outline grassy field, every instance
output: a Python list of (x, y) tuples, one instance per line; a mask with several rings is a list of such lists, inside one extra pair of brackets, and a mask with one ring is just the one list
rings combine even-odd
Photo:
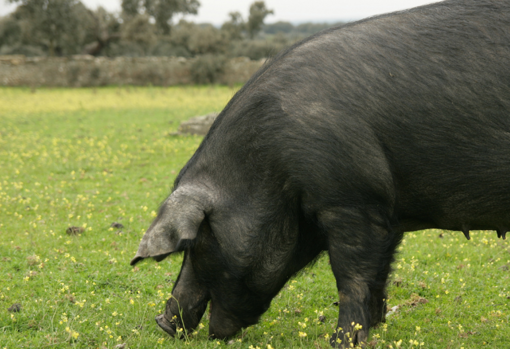
[[(207, 340), (208, 321), (205, 316), (199, 329), (186, 340), (170, 339), (155, 323), (154, 316), (162, 312), (180, 268), (182, 255), (174, 255), (158, 264), (151, 260), (132, 268), (128, 264), (136, 251), (140, 239), (153, 218), (160, 202), (169, 194), (174, 178), (202, 140), (196, 136), (169, 136), (181, 121), (193, 116), (221, 110), (235, 91), (225, 87), (113, 88), (67, 90), (59, 89), (0, 89), (0, 348), (186, 348), (329, 348), (327, 337), (332, 333), (338, 313), (336, 288), (326, 255), (291, 281), (278, 295), (260, 322), (229, 342)], [(389, 289), (389, 307), (394, 310), (384, 325), (371, 331), (369, 348), (510, 348), (510, 243), (498, 239), (495, 232), (472, 232), (470, 242), (459, 232), (429, 230), (407, 234), (400, 248)], [(78, 235), (67, 235), (66, 230), (71, 226), (83, 228)], [(110, 227), (114, 222), (121, 223), (123, 228)], [(322, 314), (326, 321), (317, 321)]]

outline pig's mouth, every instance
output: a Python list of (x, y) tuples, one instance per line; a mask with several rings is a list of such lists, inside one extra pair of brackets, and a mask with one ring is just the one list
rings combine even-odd
[(193, 307), (190, 312), (186, 313), (179, 311), (179, 308), (171, 310), (172, 305), (175, 306), (176, 299), (173, 297), (168, 300), (167, 307), (165, 312), (155, 317), (156, 324), (171, 336), (183, 339), (187, 336), (192, 334), (195, 329), (198, 325), (206, 309), (209, 299), (201, 300)]
[(165, 314), (161, 314), (157, 316), (156, 315), (155, 319), (158, 325), (166, 332), (171, 336), (175, 336), (177, 327), (177, 325), (174, 321), (170, 320), (170, 322), (165, 316)]

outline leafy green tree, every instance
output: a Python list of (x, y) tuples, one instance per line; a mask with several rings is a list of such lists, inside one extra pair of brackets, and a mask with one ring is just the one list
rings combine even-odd
[(185, 14), (197, 14), (200, 4), (198, 0), (146, 0), (154, 3), (154, 5), (147, 7), (148, 11), (156, 20), (156, 24), (163, 34), (170, 34), (170, 23), (174, 14), (178, 13)]
[(88, 9), (78, 0), (9, 0), (12, 2), (20, 4), (12, 15), (14, 19), (18, 21), (22, 29), (22, 42), (29, 44), (35, 44), (40, 45), (46, 48), (50, 56), (54, 56), (57, 54), (69, 54), (78, 52), (86, 39), (93, 21)]
[(224, 34), (224, 32), (209, 24), (202, 25), (198, 25), (194, 23), (181, 20), (172, 31), (171, 40), (174, 46), (183, 48), (192, 55), (213, 54), (221, 54), (226, 51), (228, 43), (228, 39)]
[(82, 49), (83, 54), (98, 55), (102, 53), (104, 49), (108, 47), (111, 42), (121, 38), (119, 18), (102, 7), (98, 7), (95, 11), (90, 11), (90, 14), (93, 19), (93, 23), (90, 29), (92, 38)]
[(18, 22), (11, 16), (0, 17), (0, 47), (6, 45), (12, 46), (17, 44), (21, 42), (22, 29)]
[(122, 0), (122, 8), (125, 15), (129, 17), (133, 17), (141, 13), (148, 15), (154, 19), (156, 26), (160, 32), (164, 35), (170, 34), (171, 26), (171, 21), (175, 14), (179, 13), (184, 14), (197, 14), (200, 3), (198, 0)]
[(221, 28), (223, 32), (225, 32), (230, 40), (243, 40), (243, 33), (247, 33), (250, 39), (253, 39), (256, 35), (263, 27), (265, 18), (270, 14), (274, 13), (273, 11), (266, 8), (264, 1), (256, 1), (250, 5), (249, 12), (249, 17), (246, 23), (239, 12), (233, 12), (229, 13), (230, 19), (223, 24)]
[(192, 32), (189, 38), (188, 44), (188, 48), (190, 52), (196, 55), (207, 54), (220, 54), (225, 52), (227, 47), (228, 41), (227, 39), (220, 30), (211, 25), (206, 25), (202, 26), (196, 26)]
[(229, 12), (230, 20), (225, 22), (220, 29), (227, 35), (230, 40), (241, 40), (243, 37), (243, 33), (246, 29), (246, 24), (242, 17), (242, 15), (238, 12)]
[(133, 42), (140, 46), (143, 50), (146, 55), (149, 50), (156, 42), (157, 38), (154, 25), (151, 21), (150, 16), (146, 14), (139, 14), (132, 18), (128, 21), (123, 23), (121, 30), (122, 39), (126, 41)]
[(125, 16), (129, 17), (133, 17), (139, 14), (139, 10), (141, 6), (140, 0), (122, 0), (121, 4), (122, 12)]
[(264, 23), (265, 18), (269, 15), (274, 13), (274, 11), (267, 9), (264, 1), (256, 1), (251, 4), (249, 11), (249, 17), (246, 26), (249, 37), (253, 39), (255, 36), (261, 29)]

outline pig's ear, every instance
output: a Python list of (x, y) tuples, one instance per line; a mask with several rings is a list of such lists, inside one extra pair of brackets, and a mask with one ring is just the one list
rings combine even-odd
[(172, 253), (185, 250), (196, 237), (199, 227), (205, 217), (204, 209), (199, 200), (195, 197), (189, 197), (182, 195), (176, 195), (172, 194), (162, 206), (158, 215), (141, 240), (138, 251), (130, 264), (134, 265), (141, 260), (145, 258), (152, 257), (158, 262), (162, 260)]

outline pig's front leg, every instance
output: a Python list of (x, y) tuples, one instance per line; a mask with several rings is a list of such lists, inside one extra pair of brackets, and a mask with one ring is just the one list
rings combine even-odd
[(156, 321), (160, 327), (174, 337), (180, 328), (186, 333), (191, 333), (198, 325), (205, 311), (207, 304), (210, 299), (210, 295), (206, 288), (202, 286), (197, 282), (190, 258), (190, 253), (186, 250), (183, 264), (179, 275), (172, 292), (172, 297), (167, 301), (165, 313), (156, 316)]

